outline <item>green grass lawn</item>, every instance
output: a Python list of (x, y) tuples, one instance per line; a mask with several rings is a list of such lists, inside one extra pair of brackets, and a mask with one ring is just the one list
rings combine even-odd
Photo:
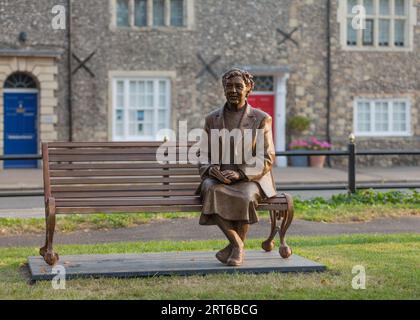
[[(26, 263), (28, 256), (37, 254), (37, 248), (0, 248), (0, 299), (252, 299), (420, 299), (420, 234), (384, 235), (346, 235), (330, 237), (293, 237), (288, 241), (295, 253), (326, 265), (329, 271), (323, 273), (301, 274), (231, 275), (226, 274), (216, 275), (182, 277), (178, 276), (128, 279), (83, 279), (67, 281), (65, 290), (53, 290), (49, 281), (32, 284), (28, 282)], [(214, 251), (225, 245), (225, 241), (199, 241), (183, 242), (164, 241), (160, 242), (147, 242), (92, 245), (59, 245), (55, 247), (62, 256), (69, 254), (124, 253), (207, 250)], [(352, 269), (356, 264), (366, 267), (366, 290), (354, 290), (351, 285), (353, 276)], [(247, 249), (259, 249), (262, 241), (250, 240), (247, 244)]]
[[(343, 195), (334, 196), (328, 200), (317, 198), (305, 201), (295, 198), (295, 218), (311, 221), (333, 223), (359, 222), (368, 221), (377, 218), (409, 216), (420, 215), (420, 194), (414, 190), (408, 193), (403, 193), (398, 191), (382, 192), (377, 192), (370, 190), (365, 190), (351, 196)], [(162, 219), (198, 217), (200, 213), (167, 213), (161, 214), (139, 213), (131, 214), (110, 214), (76, 215), (58, 216), (57, 231), (62, 233), (78, 231), (101, 230), (132, 227), (149, 222), (155, 219)], [(0, 236), (36, 233), (43, 233), (45, 229), (45, 220), (41, 218), (24, 219), (10, 218), (0, 218)], [(260, 212), (261, 217), (268, 217), (268, 213)]]

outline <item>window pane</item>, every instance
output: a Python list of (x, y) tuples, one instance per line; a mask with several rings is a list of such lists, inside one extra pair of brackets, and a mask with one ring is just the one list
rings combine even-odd
[(124, 94), (124, 82), (122, 81), (117, 81), (117, 94)]
[(356, 0), (349, 0), (347, 1), (348, 5), (347, 12), (348, 14), (352, 14), (352, 10), (354, 6), (358, 5), (358, 1)]
[(406, 103), (402, 102), (395, 102), (393, 106), (393, 131), (396, 132), (406, 132), (408, 124), (407, 125), (406, 118), (407, 114), (405, 113), (407, 112)]
[(389, 46), (390, 36), (390, 20), (385, 19), (381, 19), (380, 21), (379, 19), (379, 46)]
[(124, 107), (124, 83), (123, 81), (119, 81), (117, 82), (116, 91), (116, 107), (120, 109), (123, 109)]
[(376, 103), (375, 104), (375, 131), (384, 132), (390, 131), (389, 130), (389, 116), (388, 103), (386, 102), (378, 102)]
[(117, 26), (129, 26), (129, 17), (128, 4), (128, 0), (118, 0), (117, 3)]
[(374, 1), (372, 0), (364, 0), (364, 5), (366, 12), (367, 15), (371, 15), (375, 14), (374, 5)]
[(164, 24), (164, 0), (154, 0), (153, 3), (153, 25), (156, 26), (163, 26)]
[(135, 25), (138, 26), (147, 26), (147, 0), (136, 0), (135, 3)]
[(395, 0), (395, 15), (399, 15), (401, 16), (405, 15), (405, 1), (403, 0)]
[(115, 117), (116, 129), (115, 135), (120, 137), (124, 136), (124, 111), (117, 108)]
[(124, 135), (124, 127), (123, 123), (117, 123), (116, 126), (116, 136), (121, 137), (125, 136)]
[(164, 81), (159, 81), (159, 108), (165, 109), (166, 107), (167, 100), (166, 99), (166, 82)]
[(161, 125), (161, 123), (166, 124), (167, 111), (165, 110), (159, 110), (158, 115), (158, 121)]
[(129, 108), (136, 108), (140, 107), (140, 101), (139, 96), (137, 92), (137, 82), (135, 81), (130, 81), (129, 84)]
[(146, 136), (152, 136), (153, 134), (153, 125), (151, 124), (144, 124), (143, 127), (143, 134)]
[(144, 110), (138, 110), (137, 113), (137, 121), (144, 121), (145, 119), (145, 114)]
[(395, 33), (394, 31), (395, 37), (395, 46), (401, 47), (405, 46), (405, 20), (395, 20)]
[(370, 104), (368, 103), (358, 103), (357, 114), (357, 130), (360, 132), (370, 132), (371, 130), (371, 123)]
[(390, 0), (380, 0), (380, 14), (383, 15), (390, 15)]
[(116, 121), (119, 122), (123, 121), (123, 110), (117, 109), (116, 112)]
[(347, 28), (347, 45), (352, 46), (356, 46), (357, 44), (357, 30), (355, 30), (352, 26), (352, 19), (348, 19)]
[(374, 20), (370, 19), (366, 19), (366, 28), (367, 29), (363, 30), (363, 45), (373, 45), (374, 41), (374, 35), (373, 30), (374, 32)]
[(256, 91), (263, 92), (261, 91), (268, 92), (273, 92), (274, 90), (274, 77), (272, 76), (255, 76), (254, 79), (255, 84), (254, 91)]
[(116, 107), (122, 109), (124, 108), (124, 96), (122, 95), (117, 94), (117, 103)]
[(171, 25), (174, 26), (183, 26), (184, 22), (183, 21), (183, 0), (171, 0), (171, 6), (170, 10), (171, 16)]

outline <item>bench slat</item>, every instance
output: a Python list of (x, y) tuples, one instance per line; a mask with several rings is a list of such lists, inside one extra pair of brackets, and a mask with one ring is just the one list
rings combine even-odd
[[(115, 199), (103, 198), (86, 198), (56, 199), (56, 203), (57, 207), (78, 207), (91, 206), (95, 207), (108, 206), (150, 206), (159, 205), (163, 206), (178, 205), (201, 205), (201, 200), (199, 196), (178, 197), (172, 198), (159, 197), (153, 198), (133, 199), (120, 197)], [(276, 206), (280, 204), (286, 204), (285, 198), (277, 198), (275, 199), (268, 199), (259, 204), (261, 205), (272, 206)]]
[(184, 184), (180, 183), (178, 184), (169, 185), (167, 184), (160, 184), (154, 185), (148, 184), (144, 185), (135, 185), (131, 184), (127, 185), (82, 185), (78, 186), (64, 185), (56, 185), (50, 186), (53, 194), (60, 192), (78, 192), (101, 191), (139, 191), (156, 190), (160, 191), (181, 190), (194, 190), (198, 187), (199, 183), (192, 183)]
[(143, 197), (162, 197), (167, 196), (171, 197), (176, 196), (194, 196), (194, 190), (165, 190), (163, 191), (107, 191), (101, 192), (97, 191), (93, 192), (88, 192), (84, 191), (80, 192), (55, 192), (54, 197), (58, 200), (64, 198), (103, 198), (126, 197), (134, 197), (138, 198)]
[[(200, 212), (203, 205), (195, 205), (181, 206), (175, 205), (173, 206), (137, 206), (101, 207), (57, 207), (56, 212), (58, 214), (83, 214), (106, 213), (132, 213), (147, 212), (151, 213), (174, 212)], [(258, 210), (287, 210), (287, 205), (283, 205), (273, 208), (263, 204), (258, 207)]]
[(178, 169), (156, 170), (140, 170), (142, 169), (137, 170), (131, 169), (125, 170), (119, 169), (121, 170), (95, 170), (83, 171), (79, 170), (67, 171), (60, 171), (50, 170), (50, 177), (89, 177), (112, 176), (195, 176), (199, 178), (198, 169)]
[(201, 201), (199, 197), (193, 198), (191, 197), (175, 199), (171, 199), (160, 197), (161, 198), (149, 199), (131, 199), (127, 198), (107, 199), (97, 199), (99, 198), (91, 199), (56, 199), (56, 207), (85, 207), (120, 206), (155, 206), (188, 205), (201, 205)]
[[(67, 155), (49, 155), (49, 162), (69, 161), (78, 162), (104, 161), (129, 161), (127, 160), (134, 161), (157, 161), (156, 154), (104, 154), (82, 155), (78, 155), (71, 154)], [(170, 154), (169, 156), (165, 157), (164, 161), (177, 161), (177, 155)]]
[(181, 164), (177, 163), (171, 164), (161, 164), (156, 162), (152, 163), (120, 163), (122, 162), (115, 163), (111, 163), (106, 163), (52, 163), (50, 165), (50, 170), (78, 170), (101, 169), (161, 169), (180, 168), (184, 169), (191, 168), (191, 169), (199, 167), (195, 164)]
[[(155, 147), (145, 148), (134, 147), (132, 148), (121, 148), (117, 149), (117, 148), (112, 149), (104, 148), (86, 148), (64, 149), (53, 149), (49, 151), (49, 155), (79, 155), (112, 154), (156, 154), (159, 148)], [(170, 152), (180, 154), (178, 153), (188, 151), (188, 148), (181, 149), (176, 147), (170, 148), (164, 148), (162, 152)]]
[(106, 213), (134, 213), (147, 212), (151, 213), (174, 212), (200, 212), (202, 207), (201, 205), (187, 205), (183, 206), (130, 206), (108, 207), (56, 207), (56, 214), (83, 214)]
[(81, 184), (115, 184), (138, 183), (182, 183), (199, 182), (201, 181), (200, 177), (191, 176), (189, 177), (171, 177), (167, 178), (159, 177), (152, 177), (140, 178), (136, 177), (114, 178), (53, 178), (50, 179), (52, 185), (58, 185)]
[[(162, 145), (163, 141), (141, 141), (137, 142), (48, 142), (48, 149), (65, 148), (88, 148), (97, 147), (108, 148), (131, 147), (158, 147)], [(178, 142), (172, 142), (170, 141), (165, 143), (166, 146), (179, 146), (182, 145)], [(193, 146), (196, 142), (188, 142), (186, 145)], [(185, 146), (183, 143), (182, 146)]]
[(287, 204), (283, 203), (279, 204), (265, 204), (263, 203), (259, 205), (257, 209), (259, 211), (269, 211), (273, 210), (278, 211), (284, 211), (288, 209), (288, 208)]

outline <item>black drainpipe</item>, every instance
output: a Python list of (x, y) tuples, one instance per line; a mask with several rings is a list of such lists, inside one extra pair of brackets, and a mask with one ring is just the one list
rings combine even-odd
[[(331, 143), (330, 125), (331, 119), (331, 91), (331, 38), (331, 23), (330, 19), (331, 15), (331, 0), (326, 0), (327, 2), (326, 14), (327, 14), (327, 41), (327, 61), (326, 65), (327, 85), (327, 116), (326, 133), (326, 137), (327, 141)], [(330, 158), (331, 157), (327, 157), (327, 165), (331, 168)]]
[(68, 126), (69, 124), (69, 130), (68, 134), (70, 143), (72, 140), (73, 142), (72, 117), (72, 0), (68, 0), (67, 2), (68, 6), (68, 14), (67, 18), (68, 22), (68, 62), (67, 60), (68, 66), (68, 108), (69, 120)]

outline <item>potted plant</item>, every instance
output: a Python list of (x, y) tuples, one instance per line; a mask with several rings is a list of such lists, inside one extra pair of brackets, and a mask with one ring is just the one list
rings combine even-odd
[(310, 125), (310, 120), (304, 116), (299, 115), (291, 117), (288, 121), (288, 127), (290, 134), (300, 136), (304, 132), (309, 129)]
[[(321, 141), (319, 140), (315, 137), (311, 137), (309, 141), (309, 146), (311, 150), (318, 151), (328, 150), (331, 149), (332, 145), (327, 141)], [(325, 155), (320, 155), (318, 156), (310, 156), (310, 165), (311, 167), (322, 168), (324, 167), (324, 165), (326, 157)]]
[[(308, 150), (309, 149), (309, 145), (307, 141), (305, 140), (295, 140), (290, 143), (289, 148), (291, 150), (297, 152), (304, 152)], [(292, 156), (290, 157), (291, 161), (291, 165), (294, 167), (307, 167), (308, 165), (308, 157), (306, 156)]]

